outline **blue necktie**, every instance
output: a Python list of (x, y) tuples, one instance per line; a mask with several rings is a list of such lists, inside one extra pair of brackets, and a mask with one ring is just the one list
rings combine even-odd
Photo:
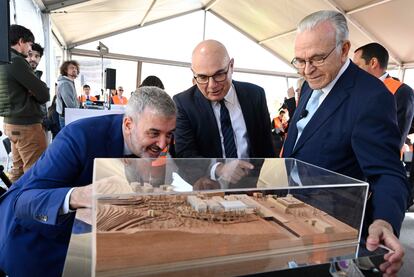
[(298, 132), (298, 133), (295, 145), (299, 139), (304, 129), (313, 116), (317, 109), (319, 105), (319, 100), (323, 93), (321, 90), (314, 90), (306, 106), (307, 113), (306, 116), (298, 120), (296, 124)]
[(220, 101), (221, 108), (220, 109), (220, 113), (221, 131), (223, 136), (225, 153), (226, 158), (237, 158), (237, 150), (236, 145), (234, 139), (234, 132), (232, 127), (230, 115), (228, 110), (223, 99), (223, 100)]

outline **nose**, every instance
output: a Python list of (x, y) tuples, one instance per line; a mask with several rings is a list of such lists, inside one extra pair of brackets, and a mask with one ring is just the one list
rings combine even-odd
[(215, 81), (213, 77), (214, 76), (209, 76), (208, 87), (214, 87), (218, 82)]
[(305, 66), (303, 70), (303, 71), (305, 75), (311, 74), (315, 69), (317, 67), (313, 66), (313, 64), (311, 62), (307, 61), (305, 62)]
[(169, 143), (170, 141), (170, 139), (166, 138), (168, 137), (162, 135), (157, 142), (157, 146), (161, 149), (165, 149)]

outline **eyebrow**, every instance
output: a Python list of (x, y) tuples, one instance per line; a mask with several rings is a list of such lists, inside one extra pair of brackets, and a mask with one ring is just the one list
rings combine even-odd
[(202, 74), (195, 73), (196, 76), (213, 76), (217, 74), (224, 73), (224, 71), (227, 69), (225, 68), (221, 69), (220, 69), (213, 74), (212, 75)]
[[(158, 129), (154, 128), (150, 128), (147, 132), (157, 132), (161, 133), (162, 131)], [(166, 133), (173, 133), (176, 129), (175, 127), (173, 130), (170, 130)]]

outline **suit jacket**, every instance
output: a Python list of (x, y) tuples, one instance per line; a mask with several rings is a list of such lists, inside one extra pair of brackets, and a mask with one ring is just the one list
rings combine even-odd
[(312, 93), (312, 89), (306, 83), (302, 90), (301, 97), (296, 111), (292, 119), (287, 138), (284, 145), (283, 157), (292, 157), (349, 176), (369, 182), (371, 194), (365, 216), (365, 227), (376, 219), (383, 219), (390, 223), (398, 235), (403, 220), (409, 197), (409, 188), (404, 169), (399, 158), (399, 150), (400, 134), (397, 124), (396, 107), (394, 98), (381, 81), (360, 69), (352, 61), (313, 116), (303, 131), (295, 147), (294, 147), (298, 132), (296, 125)]
[[(219, 158), (223, 157), (220, 135), (215, 116), (209, 100), (207, 100), (195, 85), (189, 89), (172, 97), (177, 107), (177, 126), (174, 134), (175, 138), (175, 152), (177, 157), (182, 158), (192, 158), (196, 157), (213, 158)], [(272, 142), (270, 116), (268, 110), (264, 91), (261, 87), (249, 83), (233, 81), (233, 83), (246, 125), (249, 144), (249, 157), (254, 158), (275, 157), (275, 151)]]
[(74, 213), (59, 215), (60, 209), (63, 205), (66, 194), (73, 187), (84, 186), (92, 183), (93, 159), (100, 157), (122, 157), (124, 146), (122, 131), (122, 115), (110, 115), (80, 120), (66, 126), (31, 169), (22, 176), (0, 200), (0, 268), (11, 276), (61, 276), (72, 229)]
[[(403, 83), (397, 90), (394, 95), (396, 101), (397, 111), (397, 117), (398, 125), (400, 130), (401, 136), (400, 148), (403, 146), (411, 128), (412, 128), (414, 112), (414, 94), (413, 89), (409, 86), (407, 84)], [(392, 78), (390, 75), (388, 78)]]

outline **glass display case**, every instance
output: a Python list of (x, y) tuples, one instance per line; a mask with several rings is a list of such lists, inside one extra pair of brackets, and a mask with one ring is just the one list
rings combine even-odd
[(356, 257), (360, 239), (362, 222), (368, 191), (368, 184), (294, 159), (249, 159), (245, 160), (229, 159), (225, 160), (211, 159), (95, 159), (94, 174), (94, 197), (92, 213), (92, 276), (137, 276), (142, 275), (175, 276), (217, 275), (226, 276), (242, 275), (279, 270), (294, 267), (323, 263)]

